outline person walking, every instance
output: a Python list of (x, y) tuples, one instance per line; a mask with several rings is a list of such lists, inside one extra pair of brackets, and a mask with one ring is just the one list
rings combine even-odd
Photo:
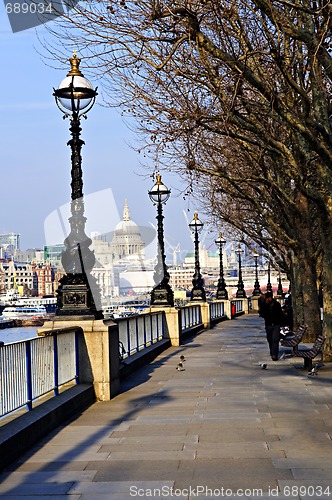
[(280, 329), (283, 324), (283, 314), (281, 306), (279, 302), (273, 298), (273, 293), (269, 290), (265, 295), (265, 302), (261, 308), (260, 315), (264, 318), (265, 322), (266, 337), (269, 345), (270, 353), (271, 357), (273, 361), (277, 361), (279, 357), (279, 349), (280, 333)]

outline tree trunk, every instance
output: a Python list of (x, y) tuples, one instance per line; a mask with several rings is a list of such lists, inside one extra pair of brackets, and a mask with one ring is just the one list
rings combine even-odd
[(308, 329), (303, 340), (306, 342), (314, 342), (317, 336), (322, 331), (320, 317), (319, 297), (318, 292), (317, 265), (316, 247), (314, 243), (313, 224), (313, 211), (307, 199), (299, 191), (296, 195), (297, 215), (294, 219), (294, 223), (295, 231), (294, 236), (299, 245), (296, 249), (296, 262), (293, 263), (293, 267), (296, 271), (296, 284), (299, 288), (294, 301), (300, 300), (296, 313), (297, 326), (303, 322), (307, 325)]
[(318, 334), (321, 333), (321, 327), (319, 301), (315, 265), (310, 261), (304, 252), (296, 256), (293, 256), (293, 260), (292, 267), (293, 273), (291, 285), (294, 325), (294, 330), (296, 330), (300, 324), (307, 324), (308, 330), (303, 340), (305, 342), (314, 342)]
[(326, 338), (323, 351), (323, 361), (332, 361), (332, 213), (331, 216), (322, 217), (321, 222), (322, 234), (321, 232), (322, 246), (322, 250), (323, 254), (322, 259), (322, 287), (323, 309), (323, 333)]
[(302, 291), (304, 307), (304, 321), (308, 328), (307, 332), (304, 337), (304, 342), (315, 342), (317, 335), (322, 334), (322, 329), (320, 317), (320, 312), (318, 291), (316, 267), (314, 263), (309, 260), (305, 254), (299, 263), (302, 276)]

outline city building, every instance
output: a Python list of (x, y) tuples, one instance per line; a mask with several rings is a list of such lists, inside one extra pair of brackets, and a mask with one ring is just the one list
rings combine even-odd
[(4, 275), (3, 280), (6, 290), (13, 289), (17, 289), (21, 295), (30, 295), (34, 296), (37, 295), (37, 279), (36, 275), (33, 270), (33, 266), (30, 264), (17, 264), (12, 260), (8, 262), (3, 262), (0, 264)]
[(111, 243), (111, 254), (114, 261), (119, 263), (119, 261), (128, 263), (141, 262), (145, 259), (145, 243), (141, 235), (140, 230), (136, 223), (131, 220), (127, 200), (125, 202), (123, 213), (123, 219), (116, 225)]
[(44, 248), (44, 262), (49, 261), (50, 265), (57, 268), (62, 268), (61, 258), (62, 254), (62, 253), (65, 249), (65, 245), (63, 244), (58, 244), (54, 245), (45, 245)]
[(150, 292), (155, 285), (154, 278), (154, 269), (136, 270), (132, 270), (129, 268), (119, 273), (120, 288), (120, 292), (125, 295), (129, 294), (145, 294)]
[(192, 284), (193, 277), (194, 273), (194, 267), (187, 267), (177, 266), (175, 267), (169, 267), (168, 270), (170, 277), (170, 285), (173, 290), (191, 290), (193, 285)]
[(119, 271), (112, 266), (114, 265), (107, 263), (103, 266), (96, 264), (90, 273), (96, 280), (99, 286), (101, 295), (102, 298), (107, 299), (114, 297), (118, 297), (120, 295), (119, 278)]
[(105, 298), (115, 297), (132, 293), (143, 293), (151, 290), (154, 285), (153, 276), (153, 270), (154, 260), (145, 258), (145, 243), (143, 239), (138, 225), (131, 219), (127, 200), (125, 200), (122, 220), (116, 225), (113, 232), (106, 235), (92, 234), (92, 242), (91, 249), (94, 251), (96, 262), (91, 274), (95, 277), (100, 288), (102, 297)]
[(5, 282), (6, 276), (5, 272), (2, 267), (1, 262), (0, 265), (0, 295), (6, 293), (6, 286)]
[(25, 263), (31, 263), (32, 261), (39, 262), (44, 262), (44, 254), (43, 250), (32, 248), (33, 249), (28, 249), (24, 251), (20, 250), (17, 250), (15, 254), (15, 260), (16, 262)]
[(32, 269), (35, 275), (36, 280), (35, 281), (35, 285), (37, 289), (37, 295), (41, 297), (44, 296), (50, 296), (54, 295), (54, 279), (55, 273), (52, 267), (48, 261), (46, 264), (42, 264), (32, 263)]
[(0, 234), (0, 259), (9, 259), (13, 257), (16, 257), (16, 253), (20, 248), (20, 234), (11, 232), (12, 233)]

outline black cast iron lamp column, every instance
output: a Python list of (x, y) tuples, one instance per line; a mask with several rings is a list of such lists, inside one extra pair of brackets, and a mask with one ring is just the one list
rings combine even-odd
[(281, 279), (281, 274), (279, 269), (278, 279), (278, 283), (277, 294), (279, 296), (283, 296), (283, 291)]
[(253, 294), (251, 295), (255, 296), (259, 296), (261, 295), (260, 282), (259, 284), (258, 273), (258, 260), (259, 254), (255, 253), (254, 255), (255, 263), (255, 280)]
[(268, 263), (268, 276), (267, 287), (267, 291), (272, 291), (272, 285), (270, 279), (271, 281), (271, 269), (270, 260)]
[(164, 219), (162, 206), (166, 203), (170, 196), (170, 191), (161, 181), (161, 175), (157, 174), (156, 178), (157, 178), (156, 182), (152, 189), (148, 193), (153, 204), (157, 206), (158, 238), (158, 245), (157, 262), (154, 274), (154, 280), (156, 284), (151, 293), (151, 306), (174, 306), (174, 295), (169, 283), (170, 275), (169, 277), (168, 268), (165, 261), (166, 259), (165, 255), (164, 236), (163, 219)]
[(199, 220), (197, 211), (196, 213), (195, 211), (193, 221), (189, 225), (190, 229), (194, 235), (195, 255), (195, 271), (192, 282), (193, 286), (191, 293), (191, 301), (206, 301), (206, 296), (204, 288), (204, 283), (200, 272), (199, 251), (199, 241), (198, 234), (202, 231), (204, 224)]
[(60, 280), (60, 284), (57, 293), (57, 310), (56, 315), (72, 315), (102, 317), (100, 310), (100, 292), (95, 280), (90, 274), (95, 262), (94, 254), (89, 248), (92, 242), (85, 233), (85, 225), (86, 219), (84, 215), (83, 182), (81, 149), (84, 142), (80, 138), (80, 118), (85, 117), (88, 111), (93, 107), (97, 93), (97, 89), (93, 89), (92, 85), (83, 75), (79, 68), (80, 60), (74, 51), (73, 57), (69, 59), (71, 65), (71, 69), (64, 80), (60, 84), (58, 89), (54, 91), (56, 103), (65, 118), (70, 118), (70, 131), (73, 138), (67, 142), (71, 149), (71, 202), (70, 233), (64, 242), (65, 248), (62, 254), (62, 264), (66, 273)]
[(246, 293), (244, 289), (244, 285), (242, 277), (242, 270), (241, 259), (241, 255), (243, 252), (243, 251), (239, 242), (237, 250), (234, 252), (238, 255), (239, 269), (239, 278), (237, 287), (236, 298), (244, 298), (246, 297)]
[(223, 237), (221, 232), (219, 233), (219, 237), (216, 241), (215, 239), (215, 244), (219, 247), (220, 267), (219, 277), (217, 290), (216, 297), (218, 299), (228, 299), (228, 293), (226, 289), (226, 283), (224, 278), (223, 259), (223, 247), (226, 242), (226, 241)]

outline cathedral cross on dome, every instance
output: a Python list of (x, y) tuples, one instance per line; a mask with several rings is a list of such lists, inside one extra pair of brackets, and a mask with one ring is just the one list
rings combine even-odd
[(126, 198), (123, 212), (123, 221), (129, 221), (130, 219), (130, 213), (129, 211), (127, 199)]

